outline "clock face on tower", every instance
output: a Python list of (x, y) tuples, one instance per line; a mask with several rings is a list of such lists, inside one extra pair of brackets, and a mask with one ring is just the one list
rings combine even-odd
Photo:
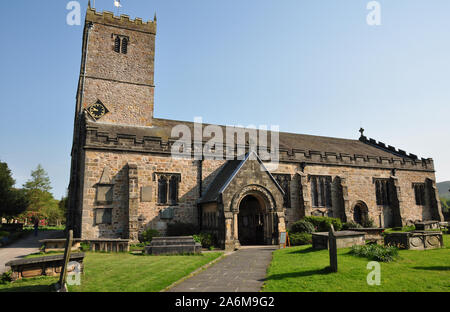
[(87, 108), (87, 110), (92, 117), (96, 120), (98, 120), (100, 119), (108, 113), (109, 111), (103, 103), (99, 100), (94, 104)]

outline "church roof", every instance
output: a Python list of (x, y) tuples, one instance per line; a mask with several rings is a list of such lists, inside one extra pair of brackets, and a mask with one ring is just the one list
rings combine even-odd
[[(425, 171), (434, 171), (434, 164), (432, 159), (419, 159), (416, 155), (408, 154), (404, 151), (369, 138), (363, 136), (357, 140), (279, 132), (279, 149), (281, 162), (295, 162), (309, 164), (340, 164), (359, 167), (394, 168), (400, 168)], [(148, 153), (170, 154), (171, 150), (170, 145), (179, 138), (180, 134), (176, 133), (177, 137), (172, 137), (172, 131), (175, 126), (184, 126), (190, 129), (194, 140), (194, 122), (189, 122), (154, 118), (152, 127), (118, 125), (86, 120), (87, 137), (85, 148), (118, 150)], [(222, 127), (225, 142), (226, 131), (225, 126), (218, 126)], [(271, 133), (267, 132), (267, 138), (270, 146)], [(210, 138), (202, 138), (205, 144)], [(203, 124), (204, 128), (210, 124)]]
[(245, 163), (247, 161), (250, 159), (250, 155), (254, 155), (257, 161), (258, 161), (270, 178), (276, 185), (280, 192), (284, 194), (284, 191), (269, 171), (265, 167), (259, 156), (254, 152), (247, 153), (247, 154), (243, 160), (233, 160), (227, 161), (209, 186), (206, 190), (205, 193), (199, 201), (199, 203), (206, 203), (215, 202), (219, 199), (219, 195), (223, 193), (227, 187)]

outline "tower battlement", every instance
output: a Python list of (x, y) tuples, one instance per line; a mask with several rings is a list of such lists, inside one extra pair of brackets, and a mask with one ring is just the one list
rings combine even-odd
[(86, 17), (86, 23), (90, 22), (95, 23), (118, 27), (149, 33), (156, 35), (157, 24), (156, 19), (156, 14), (153, 21), (149, 21), (145, 22), (140, 18), (130, 19), (130, 16), (123, 14), (119, 16), (114, 15), (114, 13), (109, 11), (97, 12), (96, 9), (89, 6), (87, 10)]

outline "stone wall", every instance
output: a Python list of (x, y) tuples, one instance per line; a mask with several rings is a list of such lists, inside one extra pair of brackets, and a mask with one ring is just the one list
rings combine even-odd
[[(151, 126), (153, 117), (154, 95), (154, 66), (156, 25), (151, 22), (147, 24), (140, 24), (125, 18), (112, 17), (108, 12), (101, 14), (89, 9), (85, 22), (93, 22), (93, 26), (89, 33), (89, 40), (85, 51), (87, 55), (86, 64), (86, 75), (82, 107), (86, 108), (100, 100), (110, 112), (101, 118), (101, 122), (130, 125)], [(129, 38), (128, 49), (126, 54), (114, 52), (114, 46), (117, 35)]]

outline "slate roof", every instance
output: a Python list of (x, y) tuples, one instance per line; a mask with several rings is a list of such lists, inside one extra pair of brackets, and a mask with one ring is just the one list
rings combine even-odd
[(270, 172), (265, 168), (263, 163), (257, 154), (253, 152), (247, 154), (243, 160), (231, 160), (227, 161), (209, 186), (206, 190), (205, 193), (198, 202), (203, 204), (206, 203), (215, 202), (219, 199), (219, 195), (224, 192), (229, 183), (230, 183), (239, 171), (243, 164), (248, 160), (251, 153), (253, 153), (257, 159), (260, 165), (264, 167), (265, 171), (269, 176), (271, 180), (275, 183), (279, 190), (284, 194), (284, 191)]
[[(381, 157), (393, 158), (393, 157), (409, 159), (417, 159), (405, 153), (404, 154), (398, 153), (393, 147), (391, 150), (378, 146), (378, 142), (371, 140), (356, 140), (328, 137), (279, 132), (280, 149), (292, 150), (293, 149), (302, 151), (313, 152), (330, 153), (354, 155)], [(155, 118), (153, 127), (144, 127), (128, 126), (107, 124), (99, 122), (88, 122), (88, 125), (98, 128), (98, 131), (113, 134), (133, 135), (139, 138), (148, 137), (157, 137), (165, 141), (171, 138), (171, 130), (177, 125), (184, 125), (191, 129), (191, 133), (193, 133), (194, 123), (190, 122), (172, 120), (160, 119)], [(267, 136), (270, 141), (270, 131)], [(203, 124), (204, 127), (209, 124)], [(225, 137), (225, 128), (223, 131)]]

